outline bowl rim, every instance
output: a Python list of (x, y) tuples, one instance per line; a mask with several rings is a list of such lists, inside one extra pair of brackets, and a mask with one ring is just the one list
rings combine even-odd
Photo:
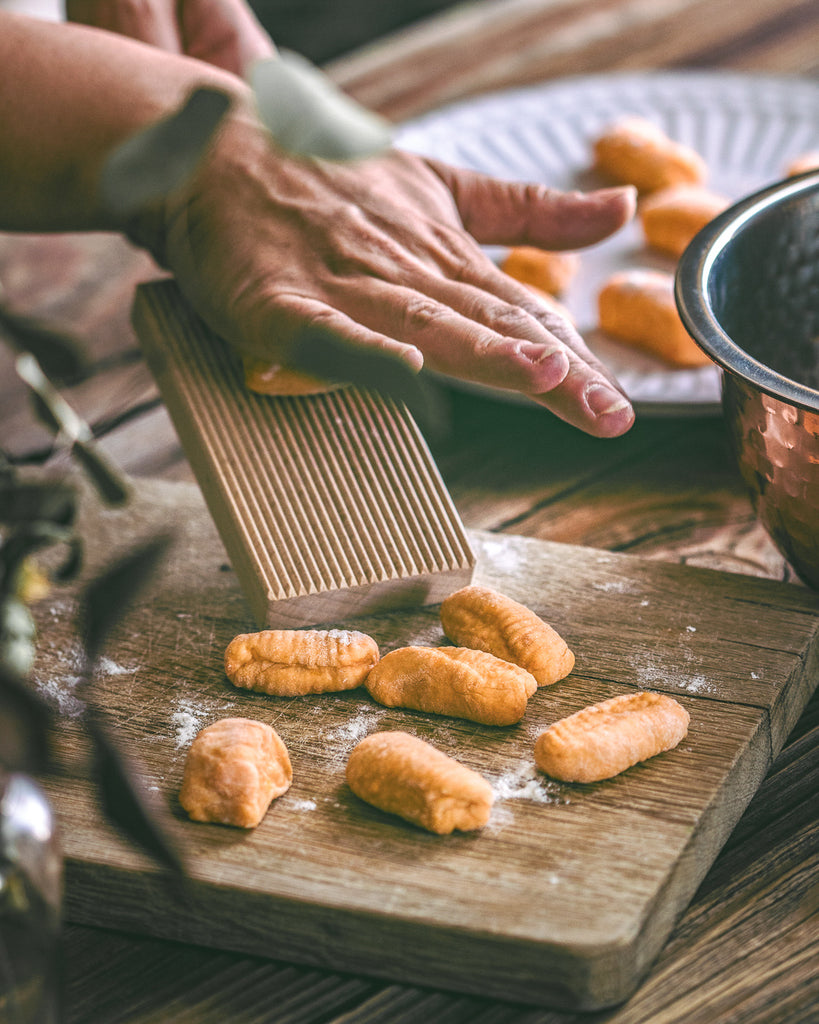
[(694, 340), (722, 369), (774, 398), (819, 413), (819, 390), (799, 383), (774, 370), (746, 353), (720, 326), (708, 297), (707, 283), (714, 264), (729, 243), (753, 217), (781, 200), (819, 188), (819, 169), (813, 169), (768, 186), (736, 202), (716, 217), (694, 237), (680, 258), (675, 273), (675, 298), (678, 311), (685, 327)]

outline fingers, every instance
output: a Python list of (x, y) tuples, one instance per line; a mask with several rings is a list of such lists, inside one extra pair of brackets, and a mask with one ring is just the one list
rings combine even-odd
[(398, 338), (423, 352), (425, 366), (436, 371), (473, 382), (529, 393), (548, 392), (564, 379), (570, 368), (564, 344), (527, 313), (470, 285), (451, 282), (432, 276), (416, 288), (394, 284), (373, 278), (355, 292), (349, 291), (343, 297), (344, 308), (353, 318), (384, 335)]
[(429, 160), (429, 164), (451, 191), (464, 227), (482, 244), (516, 245), (527, 244), (549, 249), (577, 249), (599, 242), (624, 226), (635, 215), (636, 193), (630, 186), (602, 189), (588, 193), (559, 191), (543, 185), (501, 181), (486, 175)]
[[(611, 372), (587, 347), (582, 337), (568, 321), (543, 302), (537, 296), (503, 273), (491, 262), (485, 270), (485, 287), (493, 293), (490, 300), (505, 302), (537, 323), (542, 335), (558, 340), (568, 364), (568, 372), (554, 387), (520, 389), (565, 421), (595, 436), (612, 437), (625, 433), (634, 423), (633, 408)], [(454, 293), (448, 297), (454, 301)]]
[(236, 332), (228, 339), (241, 351), (256, 358), (287, 362), (288, 349), (306, 328), (315, 327), (327, 331), (357, 347), (370, 348), (395, 356), (415, 371), (420, 371), (424, 363), (423, 353), (412, 345), (383, 334), (359, 323), (345, 313), (318, 300), (299, 295), (277, 295), (252, 319), (253, 326), (248, 329), (248, 320), (237, 317), (235, 323), (243, 322), (246, 329), (241, 333)]
[[(492, 292), (447, 280), (430, 282), (429, 291), (446, 306), (460, 307), (474, 326), (484, 325), (483, 331), (472, 330), (473, 335), (482, 338), (483, 347), (471, 350), (465, 345), (458, 350), (453, 349), (454, 336), (435, 329), (430, 341), (416, 334), (413, 341), (425, 354), (426, 364), (451, 375), (498, 387), (511, 388), (523, 392), (569, 423), (595, 436), (614, 437), (626, 432), (634, 423), (634, 410), (609, 370), (590, 352), (582, 338), (570, 323), (493, 266), (487, 275)], [(435, 321), (436, 326), (443, 327), (447, 321), (444, 315)]]
[(590, 352), (572, 326), (526, 290), (495, 269), (499, 279), (495, 284), (502, 295), (493, 294), (475, 285), (431, 276), (417, 290), (377, 280), (368, 281), (366, 289), (344, 295), (347, 314), (384, 336), (397, 337), (424, 353), (424, 366), (453, 377), (490, 386), (523, 392), (578, 428), (597, 436), (616, 436), (628, 430), (634, 421), (633, 409), (607, 369)]
[(176, 0), (152, 0), (141, 3), (112, 3), (108, 0), (66, 0), (66, 16), (68, 20), (117, 33), (158, 47), (169, 52), (180, 53), (182, 49), (176, 15)]
[(628, 431), (634, 422), (634, 409), (623, 393), (612, 386), (607, 380), (589, 372), (588, 367), (576, 363), (560, 386), (547, 394), (529, 396), (565, 421), (586, 432), (598, 437), (616, 437)]
[[(633, 408), (608, 374), (586, 348), (579, 336), (547, 307), (532, 299), (529, 309), (520, 309), (473, 286), (444, 282), (446, 299), (469, 297), (473, 316), (466, 316), (443, 301), (406, 288), (375, 280), (365, 293), (347, 297), (345, 313), (322, 301), (299, 295), (276, 295), (263, 314), (254, 316), (255, 329), (232, 339), (238, 349), (258, 357), (287, 363), (287, 347), (306, 327), (319, 327), (359, 348), (373, 348), (396, 356), (417, 372), (422, 364), (441, 373), (480, 384), (520, 391), (573, 425), (598, 437), (614, 437), (628, 430), (634, 420)], [(564, 335), (561, 340), (546, 324), (551, 323)]]

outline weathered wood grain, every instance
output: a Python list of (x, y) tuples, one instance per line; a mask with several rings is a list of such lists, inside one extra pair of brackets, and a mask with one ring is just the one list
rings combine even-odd
[[(800, 588), (514, 537), (473, 534), (481, 579), (533, 607), (562, 633), (578, 656), (571, 677), (533, 697), (523, 723), (507, 730), (379, 707), (360, 693), (282, 700), (234, 691), (224, 678), (220, 659), (230, 637), (248, 629), (250, 614), (196, 488), (144, 483), (128, 513), (99, 512), (87, 501), (84, 528), (94, 538), (89, 569), (152, 529), (176, 523), (179, 543), (154, 592), (123, 624), (95, 683), (94, 701), (144, 763), (147, 782), (174, 808), (175, 831), (187, 852), (192, 879), (186, 900), (175, 899), (141, 856), (118, 841), (100, 821), (88, 788), (75, 778), (83, 737), (69, 718), (62, 738), (74, 766), (46, 781), (65, 826), (69, 919), (527, 1002), (595, 1008), (625, 999), (646, 971), (750, 799), (816, 685), (819, 656), (819, 598)], [(480, 771), (494, 784), (499, 799), (484, 833), (440, 840), (355, 801), (343, 781), (345, 757), (357, 739), (378, 728), (408, 728)], [(230, 715), (247, 715), (271, 722), (290, 747), (295, 783), (252, 834), (186, 822), (176, 802), (189, 727)], [(690, 710), (693, 726), (682, 746), (603, 784), (561, 785), (533, 772), (532, 747), (538, 731), (581, 706), (635, 688), (670, 692)], [(72, 659), (76, 650), (68, 600), (39, 609), (44, 640), (36, 678), (70, 708)], [(435, 607), (343, 620), (372, 634), (383, 652), (402, 644), (444, 642)]]
[(437, 106), (484, 92), (532, 84), (553, 78), (602, 72), (707, 67), (816, 75), (819, 67), (815, 42), (819, 19), (816, 4), (802, 0), (785, 0), (776, 6), (769, 0), (671, 0), (653, 5), (634, 0), (487, 0), (462, 6), (395, 35), (389, 45), (366, 48), (328, 63), (327, 70), (338, 84), (361, 102), (400, 122)]

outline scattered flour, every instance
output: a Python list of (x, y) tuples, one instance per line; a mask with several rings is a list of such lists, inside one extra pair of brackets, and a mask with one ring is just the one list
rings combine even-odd
[[(84, 709), (84, 703), (75, 693), (77, 686), (83, 681), (84, 655), (82, 648), (77, 642), (66, 647), (57, 645), (54, 641), (47, 640), (42, 644), (56, 664), (46, 676), (39, 674), (34, 677), (34, 684), (37, 691), (60, 715), (73, 718), (79, 717)], [(98, 678), (132, 674), (138, 671), (139, 666), (123, 666), (104, 656), (97, 664), (95, 674)], [(50, 608), (52, 616), (57, 617), (59, 610), (55, 608)]]
[(177, 750), (189, 746), (202, 727), (203, 716), (201, 711), (187, 702), (179, 701), (177, 706), (178, 710), (172, 713), (171, 719), (176, 731), (175, 745)]
[(683, 689), (690, 693), (709, 693), (713, 691), (712, 685), (705, 676), (695, 676), (683, 681), (681, 684)]
[(350, 750), (369, 733), (385, 712), (381, 710), (377, 710), (368, 705), (360, 705), (358, 713), (352, 718), (341, 725), (331, 730), (321, 730), (321, 739), (338, 747), (337, 754), (343, 754)]
[(309, 799), (298, 799), (290, 802), (290, 806), (295, 810), (300, 811), (311, 811), (316, 809), (317, 805), (315, 800)]
[(61, 715), (71, 718), (79, 717), (82, 713), (85, 705), (73, 692), (82, 679), (80, 675), (66, 675), (59, 678), (50, 678), (43, 680), (38, 677), (34, 680), (36, 689), (40, 696), (50, 704)]
[(496, 570), (511, 573), (518, 569), (525, 560), (525, 556), (519, 545), (510, 537), (503, 535), (494, 535), (490, 538), (481, 537), (478, 543), (487, 560)]
[(654, 658), (650, 651), (637, 651), (632, 654), (630, 662), (637, 688), (650, 690), (663, 684), (671, 684), (677, 689), (693, 693), (714, 693), (714, 685), (701, 671), (691, 671), (695, 661), (693, 651), (684, 651), (680, 662), (672, 666)]
[(121, 675), (132, 674), (138, 671), (139, 666), (121, 666), (109, 658), (104, 657), (100, 659), (98, 667), (99, 674), (107, 676), (117, 676)]
[(633, 581), (627, 580), (611, 580), (604, 582), (592, 583), (592, 587), (597, 590), (609, 593), (637, 594), (636, 585)]
[(539, 773), (534, 765), (525, 764), (495, 779), (493, 783), (493, 789), (497, 800), (523, 799), (539, 803), (567, 803), (560, 784), (547, 779)]

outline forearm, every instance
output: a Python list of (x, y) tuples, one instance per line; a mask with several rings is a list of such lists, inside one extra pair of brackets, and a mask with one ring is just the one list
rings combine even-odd
[(177, 109), (194, 88), (204, 85), (220, 88), (244, 102), (248, 93), (239, 78), (199, 61), (173, 54), (96, 29), (0, 13), (0, 183), (0, 229), (29, 231), (94, 230), (121, 230), (127, 226), (115, 222), (100, 205), (98, 183), (102, 166), (113, 148), (133, 133)]

